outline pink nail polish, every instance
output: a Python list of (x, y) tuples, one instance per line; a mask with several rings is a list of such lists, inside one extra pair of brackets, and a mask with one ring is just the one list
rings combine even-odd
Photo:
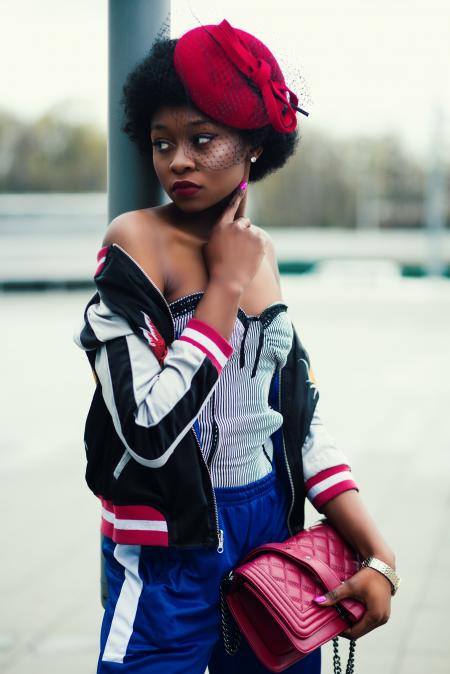
[(328, 599), (324, 596), (318, 596), (314, 598), (314, 601), (318, 603), (322, 603), (326, 601)]
[(245, 180), (241, 182), (239, 186), (239, 189), (243, 191), (246, 189), (248, 184)]

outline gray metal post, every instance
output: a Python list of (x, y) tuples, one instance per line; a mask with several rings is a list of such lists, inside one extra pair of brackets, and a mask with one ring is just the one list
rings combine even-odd
[(170, 27), (170, 0), (109, 0), (108, 9), (108, 175), (108, 222), (122, 212), (156, 205), (161, 202), (161, 189), (152, 172), (150, 140), (148, 156), (142, 158), (137, 148), (120, 129), (122, 123), (123, 109), (119, 102), (122, 95), (122, 87), (128, 73), (148, 52), (155, 37), (160, 34), (164, 26)]
[[(162, 192), (152, 170), (150, 139), (148, 156), (142, 157), (137, 148), (121, 130), (123, 114), (123, 109), (120, 103), (124, 81), (131, 70), (148, 52), (155, 37), (166, 28), (168, 38), (170, 27), (170, 0), (109, 0), (108, 9), (108, 185), (108, 222), (123, 212), (156, 205), (162, 201)], [(100, 557), (101, 575), (100, 586), (102, 606), (106, 606), (108, 591), (107, 581), (104, 571), (104, 562), (102, 553)]]

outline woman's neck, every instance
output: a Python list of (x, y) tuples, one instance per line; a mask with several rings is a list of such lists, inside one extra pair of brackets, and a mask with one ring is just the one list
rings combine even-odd
[(204, 210), (193, 213), (187, 213), (183, 211), (173, 202), (166, 206), (167, 212), (173, 225), (179, 228), (187, 231), (196, 237), (207, 241), (210, 236), (212, 228), (222, 213), (229, 201), (231, 195), (227, 195), (223, 200)]

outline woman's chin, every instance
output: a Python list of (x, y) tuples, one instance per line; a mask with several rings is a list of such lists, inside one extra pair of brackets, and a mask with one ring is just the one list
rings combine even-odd
[(172, 201), (176, 208), (185, 213), (198, 213), (215, 208), (225, 207), (230, 195), (228, 194), (215, 201), (204, 199), (189, 198), (183, 199), (177, 199), (172, 197)]
[(193, 213), (205, 211), (204, 210), (209, 207), (201, 203), (195, 203), (192, 201), (187, 201), (189, 200), (184, 201), (172, 199), (172, 202), (176, 208), (180, 211), (184, 213)]

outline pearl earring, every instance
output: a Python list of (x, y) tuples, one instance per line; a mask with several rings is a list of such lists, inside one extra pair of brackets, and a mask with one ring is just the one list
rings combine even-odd
[(252, 163), (255, 163), (257, 159), (256, 156), (252, 156), (250, 160)]

